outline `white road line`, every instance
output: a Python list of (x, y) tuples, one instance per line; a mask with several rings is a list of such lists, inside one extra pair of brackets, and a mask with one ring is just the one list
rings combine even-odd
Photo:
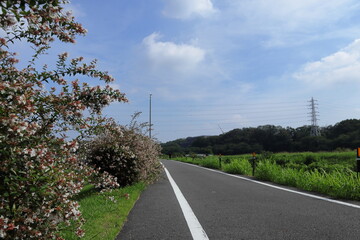
[(206, 233), (192, 210), (190, 206), (185, 198), (174, 180), (167, 169), (166, 169), (164, 165), (164, 169), (173, 189), (185, 218), (191, 233), (194, 240), (207, 240), (209, 239)]
[(293, 193), (321, 200), (329, 202), (346, 206), (354, 208), (360, 209), (360, 205), (353, 204), (341, 201), (331, 199), (315, 195), (297, 191), (281, 187), (266, 183), (247, 178), (236, 175), (230, 174), (220, 171), (203, 167), (196, 165), (191, 164), (182, 162), (179, 163), (181, 163), (196, 167), (210, 171), (218, 173), (236, 178), (255, 183), (273, 188)]

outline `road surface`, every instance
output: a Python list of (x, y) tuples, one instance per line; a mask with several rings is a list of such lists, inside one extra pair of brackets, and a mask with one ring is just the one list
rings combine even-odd
[[(344, 205), (287, 191), (248, 181), (218, 172), (179, 162), (164, 160), (163, 163), (189, 205), (206, 235), (202, 238), (194, 237), (198, 239), (340, 239), (360, 239), (360, 202), (352, 202), (348, 205)], [(164, 174), (160, 181), (150, 186), (142, 195), (131, 212), (122, 230), (116, 239), (194, 239), (193, 234), (180, 205), (168, 177)]]

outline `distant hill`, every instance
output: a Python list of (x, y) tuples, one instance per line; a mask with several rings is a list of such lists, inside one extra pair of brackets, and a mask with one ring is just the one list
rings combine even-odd
[(340, 122), (334, 125), (320, 128), (321, 136), (310, 136), (311, 126), (304, 126), (296, 128), (267, 125), (261, 126), (254, 128), (247, 128), (235, 129), (217, 136), (206, 136), (190, 137), (167, 142), (162, 144), (162, 152), (165, 154), (179, 155), (192, 153), (203, 154), (218, 154), (229, 155), (255, 152), (259, 153), (263, 151), (279, 152), (316, 151), (330, 151), (341, 148), (353, 149), (360, 146), (360, 119), (349, 119)]

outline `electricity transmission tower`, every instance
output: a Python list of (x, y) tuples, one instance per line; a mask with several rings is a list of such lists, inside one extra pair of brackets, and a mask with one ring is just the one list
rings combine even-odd
[(319, 111), (315, 111), (317, 110), (317, 100), (314, 100), (314, 98), (311, 98), (309, 106), (309, 108), (311, 111), (309, 114), (311, 118), (311, 127), (310, 136), (320, 136), (320, 130), (317, 124), (318, 118), (317, 119)]

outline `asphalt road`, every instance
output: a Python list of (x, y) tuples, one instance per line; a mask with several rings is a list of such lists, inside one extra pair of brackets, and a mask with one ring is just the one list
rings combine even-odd
[[(188, 202), (207, 235), (209, 239), (342, 239), (360, 239), (360, 209), (342, 205), (277, 189), (225, 175), (220, 173), (177, 162), (164, 160), (163, 163), (170, 173)], [(178, 202), (167, 178), (164, 176), (160, 181), (152, 185), (144, 192), (132, 211), (124, 227), (116, 239), (192, 239), (190, 232)]]

